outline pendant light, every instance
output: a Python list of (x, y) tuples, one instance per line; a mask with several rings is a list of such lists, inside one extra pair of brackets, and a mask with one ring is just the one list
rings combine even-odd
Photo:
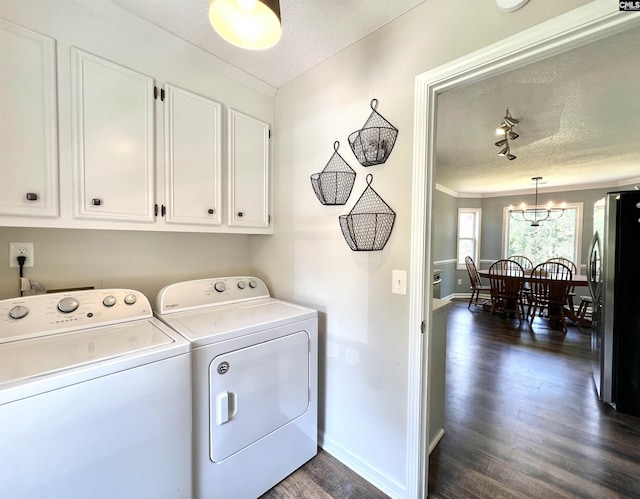
[(499, 135), (503, 134), (504, 138), (496, 142), (495, 141), (495, 146), (500, 147), (499, 156), (504, 157), (511, 161), (517, 158), (515, 155), (511, 154), (509, 140), (516, 140), (520, 135), (513, 131), (513, 127), (518, 125), (519, 121), (511, 116), (507, 107), (506, 114), (496, 132)]
[(530, 223), (532, 227), (540, 227), (540, 222), (547, 221), (551, 221), (559, 219), (564, 213), (566, 209), (566, 204), (562, 203), (559, 207), (554, 207), (550, 201), (546, 207), (538, 207), (538, 184), (542, 177), (537, 177), (533, 177), (531, 180), (535, 182), (535, 199), (533, 207), (528, 208), (523, 203), (519, 209), (509, 208), (509, 213), (512, 218), (517, 221), (522, 221)]
[(209, 0), (209, 21), (217, 33), (228, 42), (238, 47), (253, 50), (260, 50), (270, 48), (278, 42), (281, 36), (281, 21), (279, 0)]

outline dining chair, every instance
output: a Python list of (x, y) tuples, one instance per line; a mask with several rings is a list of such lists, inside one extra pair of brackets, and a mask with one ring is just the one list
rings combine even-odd
[(577, 274), (577, 267), (575, 263), (571, 260), (563, 257), (555, 257), (548, 259), (547, 262), (555, 262), (560, 263), (570, 268), (573, 274)]
[(535, 266), (532, 271), (530, 282), (531, 283), (530, 306), (528, 312), (529, 324), (532, 325), (537, 312), (541, 317), (543, 310), (547, 309), (547, 317), (551, 320), (559, 320), (562, 326), (562, 331), (566, 333), (567, 329), (565, 314), (565, 304), (567, 303), (569, 291), (571, 289), (572, 271), (570, 267), (562, 263), (556, 261), (552, 262), (548, 261)]
[(524, 313), (523, 295), (524, 277), (524, 271), (521, 265), (514, 261), (503, 259), (495, 262), (490, 266), (489, 271), (490, 290), (492, 302), (491, 315), (497, 310), (505, 312), (507, 316), (511, 313), (515, 313), (521, 324)]
[[(577, 267), (575, 263), (571, 260), (563, 257), (553, 257), (546, 261), (551, 262), (556, 262), (564, 264), (572, 270), (573, 275), (577, 274)], [(574, 303), (575, 293), (575, 286), (572, 286), (569, 291), (569, 294), (567, 298), (567, 303), (572, 313), (577, 316)]]
[(516, 262), (520, 264), (524, 270), (528, 270), (533, 268), (534, 266), (532, 260), (527, 257), (523, 255), (512, 255), (507, 258), (507, 260), (515, 261)]
[(483, 284), (481, 278), (479, 274), (476, 266), (473, 260), (469, 255), (465, 259), (465, 264), (469, 275), (470, 283), (471, 295), (468, 306), (468, 310), (475, 298), (475, 305), (478, 305), (477, 301), (481, 292), (485, 293), (490, 294), (490, 286)]

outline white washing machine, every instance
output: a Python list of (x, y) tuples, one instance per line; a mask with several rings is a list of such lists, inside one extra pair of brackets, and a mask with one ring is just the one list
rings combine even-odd
[(190, 345), (186, 340), (153, 317), (149, 300), (134, 290), (110, 289), (30, 296), (0, 301), (0, 498), (38, 499), (191, 498), (191, 448)]
[(254, 277), (240, 276), (187, 281), (167, 286), (157, 296), (155, 311), (157, 316), (190, 341), (192, 346), (193, 404), (193, 449), (194, 497), (201, 499), (255, 499), (317, 454), (317, 311), (312, 309), (271, 298), (264, 282)]

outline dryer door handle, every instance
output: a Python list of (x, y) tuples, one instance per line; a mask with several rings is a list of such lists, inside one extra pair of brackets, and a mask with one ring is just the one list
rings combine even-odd
[(216, 424), (220, 425), (224, 424), (228, 422), (230, 417), (229, 402), (230, 394), (227, 390), (216, 394)]

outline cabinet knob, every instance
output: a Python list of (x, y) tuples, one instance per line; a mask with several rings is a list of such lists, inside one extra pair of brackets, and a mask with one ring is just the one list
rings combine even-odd
[(207, 213), (211, 215), (215, 213), (215, 210), (210, 208), (210, 209), (207, 210)]
[(29, 201), (37, 201), (38, 199), (38, 195), (35, 193), (26, 193), (26, 199)]
[(102, 204), (102, 200), (98, 198), (94, 198), (91, 200), (91, 204), (94, 206), (101, 206)]
[(243, 212), (238, 212), (237, 215), (239, 217), (243, 217), (244, 213), (243, 215)]

